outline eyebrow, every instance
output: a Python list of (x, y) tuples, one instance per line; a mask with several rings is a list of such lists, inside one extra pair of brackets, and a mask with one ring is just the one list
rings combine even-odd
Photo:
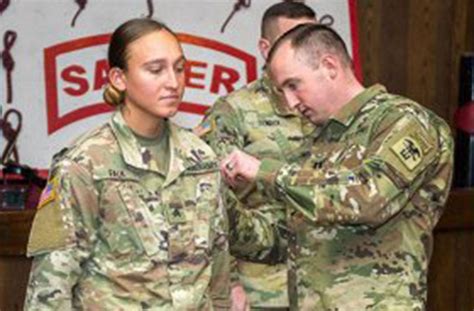
[[(163, 58), (158, 58), (160, 59), (154, 59), (144, 63), (143, 66), (146, 66), (158, 64), (162, 64), (167, 62), (167, 60)], [(186, 62), (186, 59), (184, 55), (181, 55), (181, 56), (174, 61), (173, 60), (173, 65), (175, 65), (180, 62)]]

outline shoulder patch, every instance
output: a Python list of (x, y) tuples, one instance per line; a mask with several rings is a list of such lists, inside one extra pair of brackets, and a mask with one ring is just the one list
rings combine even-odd
[(43, 190), (40, 197), (37, 209), (39, 209), (46, 205), (52, 201), (56, 199), (57, 178), (53, 176), (48, 182), (46, 186)]
[(403, 137), (392, 146), (391, 145), (391, 149), (400, 160), (403, 165), (404, 165), (411, 171), (419, 165), (422, 161), (423, 156), (423, 152), (420, 146), (416, 140), (409, 136)]
[(215, 130), (215, 121), (212, 119), (208, 119), (206, 120), (197, 126), (193, 129), (193, 133), (199, 137), (201, 137)]
[(32, 256), (53, 251), (67, 246), (68, 242), (68, 229), (65, 219), (66, 215), (60, 206), (60, 200), (57, 194), (56, 187), (57, 183), (56, 179), (49, 181), (47, 186), (43, 191), (39, 205), (31, 229), (27, 249), (28, 256)]
[(428, 155), (433, 147), (432, 142), (429, 142), (426, 134), (422, 131), (414, 131), (399, 139), (391, 148), (391, 149), (408, 169), (411, 170), (415, 169), (422, 162), (424, 157)]
[(396, 131), (384, 141), (379, 154), (386, 162), (398, 172), (399, 176), (403, 178), (408, 183), (427, 167), (436, 157), (436, 138), (431, 136), (416, 120), (409, 119)]

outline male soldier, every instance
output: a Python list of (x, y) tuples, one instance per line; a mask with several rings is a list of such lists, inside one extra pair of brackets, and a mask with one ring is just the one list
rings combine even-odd
[(228, 183), (235, 186), (243, 182), (255, 181), (259, 189), (289, 203), (290, 216), (287, 222), (290, 230), (289, 247), (290, 274), (289, 283), (290, 309), (296, 310), (424, 310), (426, 306), (427, 274), (432, 247), (432, 231), (441, 215), (450, 188), (453, 160), (453, 144), (449, 129), (445, 122), (432, 112), (409, 99), (387, 93), (383, 86), (375, 85), (366, 89), (358, 82), (353, 73), (350, 58), (343, 41), (335, 31), (322, 25), (301, 25), (294, 28), (279, 39), (270, 50), (267, 62), (272, 80), (283, 93), (289, 107), (297, 109), (315, 124), (321, 125), (315, 132), (305, 154), (295, 163), (286, 163), (272, 159), (257, 159), (240, 151), (235, 151), (221, 162), (221, 171)]
[[(204, 140), (208, 142), (217, 154), (223, 156), (228, 154), (236, 148), (242, 149), (257, 157), (268, 157), (286, 161), (291, 151), (300, 146), (304, 138), (304, 131), (310, 132), (315, 127), (308, 122), (304, 123), (298, 114), (283, 105), (265, 72), (262, 78), (218, 100), (214, 105), (196, 131)], [(269, 249), (261, 251), (253, 241), (247, 239), (245, 232), (261, 223), (273, 226), (284, 226), (285, 210), (284, 206), (273, 199), (265, 199), (259, 193), (250, 190), (245, 194), (239, 193), (240, 202), (233, 201), (228, 204), (232, 225), (231, 234), (231, 251), (238, 257), (237, 264), (239, 278), (244, 287), (253, 309), (288, 309), (287, 286), (287, 268), (285, 263), (286, 251), (286, 240), (282, 239), (283, 246), (278, 248), (284, 252), (278, 253)], [(265, 60), (272, 44), (283, 33), (299, 24), (316, 22), (315, 12), (303, 3), (282, 2), (270, 6), (263, 15), (261, 26), (261, 37), (258, 44), (261, 55)], [(240, 206), (244, 206), (249, 209), (244, 212)], [(272, 234), (271, 230), (265, 230), (266, 234)]]

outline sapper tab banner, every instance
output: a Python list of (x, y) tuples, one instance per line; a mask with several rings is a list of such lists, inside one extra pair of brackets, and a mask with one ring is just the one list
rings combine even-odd
[[(89, 1), (81, 11), (74, 0), (24, 0), (11, 2), (0, 15), (0, 34), (3, 38), (2, 55), (7, 53), (15, 66), (0, 67), (0, 103), (4, 114), (10, 107), (22, 112), (23, 122), (17, 145), (20, 163), (43, 169), (48, 168), (52, 155), (72, 141), (76, 136), (105, 122), (113, 111), (102, 101), (102, 92), (107, 80), (107, 46), (111, 33), (118, 25), (131, 18), (150, 16), (165, 23), (178, 34), (187, 59), (185, 95), (178, 114), (174, 117), (174, 121), (182, 126), (190, 128), (198, 124), (205, 112), (218, 98), (260, 77), (263, 61), (257, 49), (257, 43), (260, 36), (260, 20), (265, 9), (277, 1), (266, 0), (252, 1), (224, 0), (220, 1), (180, 0), (173, 1), (157, 0), (153, 1), (137, 0), (101, 0)], [(332, 26), (341, 34), (354, 58), (356, 72), (360, 74), (360, 69), (355, 11), (355, 0), (315, 0), (304, 2), (313, 8), (321, 21)]]

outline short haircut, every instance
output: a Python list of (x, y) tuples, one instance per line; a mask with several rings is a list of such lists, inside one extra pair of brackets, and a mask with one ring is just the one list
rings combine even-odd
[(268, 55), (267, 61), (268, 65), (272, 60), (276, 52), (281, 46), (285, 42), (289, 41), (292, 48), (298, 51), (298, 52), (303, 51), (309, 62), (309, 63), (317, 68), (319, 65), (320, 56), (324, 53), (336, 55), (340, 58), (341, 62), (348, 67), (352, 68), (352, 61), (345, 44), (343, 40), (337, 32), (329, 26), (318, 24), (307, 23), (296, 26), (278, 38), (271, 48)]
[(316, 19), (316, 13), (310, 7), (303, 3), (299, 2), (291, 2), (287, 1), (277, 3), (269, 7), (264, 13), (262, 18), (261, 27), (261, 37), (266, 39), (270, 39), (270, 33), (274, 22), (280, 17), (284, 17), (292, 19), (305, 18), (312, 19)]

